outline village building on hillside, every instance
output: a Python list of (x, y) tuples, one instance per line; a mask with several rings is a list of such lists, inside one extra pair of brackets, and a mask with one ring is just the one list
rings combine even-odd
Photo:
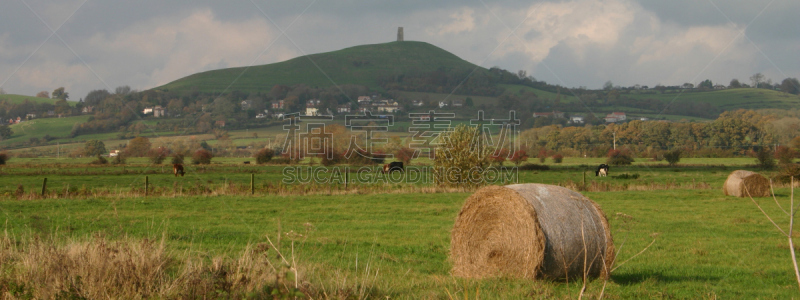
[(610, 123), (622, 122), (628, 119), (624, 112), (611, 112), (613, 113), (609, 114), (605, 117), (605, 122)]
[(556, 118), (564, 118), (564, 113), (562, 112), (557, 111), (554, 111), (550, 112), (534, 112), (533, 114), (533, 118), (543, 117)]
[(284, 109), (284, 100), (280, 100), (276, 101), (272, 101), (271, 104), (271, 108), (274, 110), (280, 110)]
[(357, 100), (357, 102), (359, 105), (364, 104), (369, 104), (372, 102), (373, 98), (369, 96), (359, 96)]
[(412, 106), (419, 107), (420, 107), (424, 105), (424, 101), (420, 100), (412, 100)]
[(345, 104), (337, 106), (337, 113), (350, 113), (351, 111), (351, 105), (349, 104)]
[(242, 110), (247, 110), (252, 108), (254, 102), (252, 101), (254, 100), (244, 100), (240, 103), (241, 109)]
[(313, 100), (308, 100), (306, 106), (306, 110), (305, 115), (310, 116), (315, 116), (319, 115), (319, 109), (318, 107), (321, 102), (317, 99), (311, 99)]
[(452, 104), (454, 108), (457, 107), (463, 107), (464, 105), (464, 100), (460, 99), (456, 99), (452, 101)]
[(154, 117), (165, 117), (166, 115), (166, 109), (161, 106), (155, 106), (153, 109)]
[(84, 106), (81, 111), (84, 114), (92, 113), (94, 109), (94, 106)]
[(585, 122), (585, 117), (581, 116), (571, 116), (569, 122), (573, 124), (584, 124)]

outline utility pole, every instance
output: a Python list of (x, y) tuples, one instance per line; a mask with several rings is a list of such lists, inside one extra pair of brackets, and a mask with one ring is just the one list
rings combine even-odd
[(613, 132), (613, 149), (616, 150), (616, 132)]

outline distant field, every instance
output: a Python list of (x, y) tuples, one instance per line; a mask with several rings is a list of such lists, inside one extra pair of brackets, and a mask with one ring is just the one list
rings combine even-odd
[(1, 144), (5, 144), (26, 141), (31, 138), (41, 138), (47, 135), (54, 137), (68, 137), (75, 123), (79, 123), (86, 122), (90, 116), (74, 116), (76, 117), (52, 118), (39, 118), (13, 125), (11, 125), (11, 128), (14, 133), (9, 139), (3, 140)]
[[(22, 103), (26, 99), (32, 102), (42, 103), (46, 103), (55, 104), (59, 99), (43, 98), (32, 96), (19, 95), (11, 94), (0, 94), (0, 100), (6, 100), (12, 103)], [(67, 101), (72, 107), (77, 103), (73, 101)]]
[(725, 110), (730, 110), (742, 108), (747, 109), (762, 109), (766, 108), (787, 109), (796, 108), (800, 106), (800, 96), (788, 94), (778, 91), (763, 89), (741, 88), (739, 89), (730, 89), (702, 92), (679, 92), (663, 94), (627, 94), (626, 96), (637, 99), (655, 99), (664, 101), (668, 103), (673, 102), (677, 103), (688, 102), (702, 102), (711, 104)]
[[(518, 85), (500, 84), (499, 86), (506, 89), (506, 93), (519, 94), (521, 90), (534, 93), (540, 98), (555, 100), (558, 96), (558, 94), (533, 88), (526, 86)], [(569, 103), (577, 101), (577, 99), (570, 90), (565, 88), (561, 92), (561, 101)]]

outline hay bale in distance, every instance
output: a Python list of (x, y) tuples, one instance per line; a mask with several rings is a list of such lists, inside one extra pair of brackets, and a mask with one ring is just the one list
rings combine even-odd
[(757, 173), (744, 170), (736, 170), (730, 174), (724, 184), (723, 189), (724, 195), (728, 196), (745, 197), (749, 195), (753, 197), (770, 197), (770, 183), (768, 179)]
[(585, 272), (589, 277), (606, 276), (613, 265), (614, 255), (613, 241), (607, 219), (598, 205), (579, 193), (562, 187), (542, 184), (517, 184), (505, 186), (490, 186), (479, 189), (467, 199), (456, 220), (451, 236), (451, 258), (453, 262), (453, 276), (476, 278), (504, 276), (533, 279), (544, 278), (559, 280), (583, 276)]

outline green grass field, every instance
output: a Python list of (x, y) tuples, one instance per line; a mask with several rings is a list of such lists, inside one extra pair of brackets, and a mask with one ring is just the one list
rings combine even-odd
[[(26, 100), (37, 103), (46, 103), (55, 104), (59, 99), (43, 98), (39, 97), (22, 95), (10, 94), (0, 94), (0, 100), (4, 100), (8, 101), (12, 103), (22, 103)], [(77, 103), (73, 101), (67, 101), (72, 107)]]
[(430, 44), (422, 42), (405, 41), (352, 47), (332, 52), (314, 54), (268, 65), (223, 69), (194, 74), (154, 89), (184, 92), (194, 89), (203, 92), (221, 92), (227, 88), (228, 92), (236, 90), (244, 92), (268, 92), (276, 84), (292, 85), (302, 83), (311, 86), (323, 87), (344, 84), (356, 84), (371, 87), (377, 87), (377, 79), (382, 74), (402, 74), (410, 72), (429, 72), (439, 68), (473, 70), (476, 66), (444, 50)]
[(669, 103), (702, 102), (711, 104), (725, 110), (746, 109), (762, 109), (766, 108), (787, 109), (797, 108), (800, 103), (800, 96), (788, 94), (778, 91), (763, 89), (741, 88), (739, 89), (730, 89), (702, 92), (677, 92), (661, 94), (628, 94), (626, 96), (636, 99), (657, 99)]
[[(65, 199), (1, 200), (0, 217), (8, 234), (85, 238), (100, 235), (110, 238), (160, 238), (164, 233), (172, 253), (202, 253), (206, 256), (235, 255), (247, 245), (266, 242), (266, 235), (275, 242), (279, 233), (283, 235), (282, 252), (289, 254), (294, 243), (294, 257), (305, 272), (299, 276), (312, 284), (329, 284), (347, 279), (369, 290), (369, 298), (488, 298), (492, 299), (535, 298), (577, 298), (581, 287), (580, 282), (534, 282), (510, 278), (475, 280), (458, 279), (448, 275), (451, 264), (448, 258), (450, 230), (461, 205), (469, 193), (403, 194), (377, 194), (360, 195), (256, 196), (224, 196), (156, 197)], [(723, 196), (718, 187), (733, 167), (648, 168), (640, 165), (611, 173), (641, 173), (640, 181), (696, 180), (707, 182), (714, 188), (583, 193), (600, 204), (609, 219), (619, 253), (617, 263), (626, 262), (613, 272), (603, 296), (610, 299), (655, 298), (697, 299), (702, 298), (790, 298), (798, 296), (788, 252), (788, 245), (750, 200)], [(519, 177), (526, 182), (555, 182), (574, 178), (580, 169), (565, 168), (549, 171), (527, 172)], [(770, 198), (761, 198), (764, 207), (785, 228), (786, 223)], [(592, 280), (584, 296), (596, 299), (603, 287), (603, 280)], [(781, 203), (786, 206), (790, 190), (780, 187), (776, 192)], [(113, 176), (105, 185), (139, 179)], [(591, 181), (625, 181), (614, 177), (597, 178), (591, 176)], [(653, 245), (640, 255), (625, 263), (654, 240)], [(229, 167), (224, 173), (232, 179), (237, 172)], [(17, 175), (5, 176), (1, 178), (7, 184)], [(205, 179), (216, 180), (206, 173)]]
[(40, 118), (22, 122), (21, 123), (10, 126), (14, 134), (8, 139), (3, 140), (1, 144), (7, 144), (20, 142), (29, 140), (31, 138), (41, 138), (47, 135), (60, 138), (68, 137), (73, 127), (73, 124), (86, 122), (89, 116), (74, 116), (76, 117), (54, 118)]

